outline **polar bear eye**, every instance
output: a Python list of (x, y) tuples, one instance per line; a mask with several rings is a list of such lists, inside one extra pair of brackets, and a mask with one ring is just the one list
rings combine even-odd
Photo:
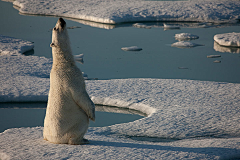
[(56, 27), (52, 28), (56, 31), (58, 30)]

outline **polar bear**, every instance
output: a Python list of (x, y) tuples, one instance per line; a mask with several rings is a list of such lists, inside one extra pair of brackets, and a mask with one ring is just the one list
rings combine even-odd
[(52, 41), (51, 45), (52, 49), (53, 62), (52, 69), (50, 75), (50, 89), (48, 97), (48, 102), (44, 122), (44, 126), (43, 135), (44, 139), (52, 143), (77, 144), (85, 144), (89, 141), (85, 139), (83, 137), (87, 131), (89, 124), (89, 118), (95, 122), (95, 106), (89, 97), (86, 91), (84, 79), (81, 71), (75, 64), (74, 58), (72, 54), (71, 48), (66, 26), (66, 22), (60, 17), (52, 31)]

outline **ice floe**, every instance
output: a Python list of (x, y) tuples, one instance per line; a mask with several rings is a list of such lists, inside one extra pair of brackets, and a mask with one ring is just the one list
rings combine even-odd
[(214, 36), (214, 39), (219, 45), (233, 47), (240, 47), (240, 33), (238, 33), (232, 32), (234, 33), (230, 33), (218, 34)]
[(60, 16), (85, 20), (103, 23), (108, 23), (113, 24), (125, 22), (150, 21), (185, 21), (200, 22), (231, 23), (235, 23), (239, 21), (240, 17), (240, 1), (218, 0), (211, 1), (207, 0), (199, 1), (194, 0), (190, 1), (159, 1), (119, 0), (118, 1), (112, 0), (70, 0), (72, 1), (64, 0), (53, 1), (51, 0), (42, 1), (34, 0), (17, 0), (13, 2), (14, 5), (19, 7), (19, 12), (26, 14), (51, 15), (56, 16)]
[(33, 49), (34, 47), (33, 43), (28, 41), (23, 40), (11, 37), (2, 35), (0, 35), (0, 55), (8, 54), (15, 55), (23, 54), (25, 52)]
[(221, 57), (221, 55), (208, 55), (207, 58), (217, 58)]
[[(232, 159), (240, 157), (240, 107), (240, 84), (233, 83), (173, 79), (146, 79), (136, 78), (134, 79), (124, 79), (98, 80), (86, 81), (86, 89), (94, 103), (97, 104), (133, 109), (143, 113), (148, 116), (132, 122), (113, 125), (105, 127), (90, 127), (85, 137), (91, 142), (87, 145), (76, 145), (54, 144), (44, 141), (42, 135), (43, 127), (21, 128), (15, 128), (6, 130), (0, 134), (0, 159), (91, 159)], [(34, 56), (24, 56), (20, 54), (16, 56), (5, 54), (0, 56), (0, 98), (0, 102), (18, 102), (41, 101), (46, 102), (49, 89), (49, 77), (52, 60), (47, 58)]]
[(125, 51), (141, 51), (143, 49), (141, 48), (136, 46), (133, 46), (129, 47), (122, 47), (121, 49)]
[(186, 41), (178, 41), (180, 42), (176, 42), (171, 45), (172, 47), (183, 48), (190, 48), (198, 46), (204, 46), (200, 44), (199, 44)]
[(214, 63), (221, 63), (221, 61), (219, 60), (215, 60)]
[(75, 61), (76, 61), (82, 64), (85, 62), (83, 60), (84, 54), (80, 54), (78, 55), (74, 55), (74, 57)]
[(192, 40), (200, 38), (199, 37), (199, 36), (191, 34), (192, 33), (178, 33), (180, 34), (175, 34), (175, 39), (181, 41)]

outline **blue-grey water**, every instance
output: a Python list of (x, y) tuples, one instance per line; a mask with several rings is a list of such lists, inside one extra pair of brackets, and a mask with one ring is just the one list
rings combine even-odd
[[(74, 54), (84, 53), (84, 64), (78, 64), (82, 71), (86, 73), (89, 78), (107, 79), (128, 78), (155, 78), (188, 79), (206, 81), (229, 82), (240, 83), (240, 55), (234, 52), (238, 49), (234, 48), (224, 48), (231, 52), (218, 52), (214, 43), (213, 36), (216, 34), (234, 32), (240, 32), (240, 28), (239, 24), (233, 25), (217, 25), (214, 27), (205, 28), (183, 27), (177, 30), (163, 30), (163, 22), (149, 23), (144, 23), (149, 26), (155, 26), (150, 29), (138, 28), (133, 27), (131, 23), (115, 25), (106, 25), (77, 20), (65, 19), (67, 23), (68, 27), (77, 26), (77, 28), (68, 30), (71, 42), (72, 48)], [(50, 45), (51, 41), (51, 29), (54, 27), (58, 17), (51, 17), (22, 15), (14, 8), (12, 3), (0, 1), (0, 15), (1, 19), (0, 34), (34, 42), (34, 51), (27, 54), (32, 54), (36, 56), (43, 56), (48, 58), (52, 58)], [(15, 127), (9, 124), (16, 124), (19, 120), (10, 122), (14, 117), (18, 117), (23, 120), (25, 119), (26, 124), (37, 117), (43, 122), (43, 118), (45, 113), (43, 109), (14, 109), (10, 107), (7, 109), (1, 109), (0, 113), (6, 115), (4, 120), (1, 115), (0, 121), (1, 125), (8, 123), (10, 127)], [(171, 47), (171, 44), (177, 42), (173, 36), (178, 33), (191, 33), (199, 36), (200, 38), (192, 42), (202, 44), (203, 46), (182, 49)], [(122, 47), (128, 47), (131, 46), (138, 46), (144, 50), (137, 52), (130, 52), (121, 50)], [(99, 114), (108, 114), (108, 116), (103, 115), (102, 119), (108, 117), (114, 119), (115, 115), (109, 115), (110, 113), (99, 112), (96, 116), (101, 117)], [(206, 57), (209, 55), (221, 55), (221, 57), (214, 59)], [(221, 61), (221, 63), (214, 63), (215, 59)], [(102, 122), (99, 126), (108, 125)], [(39, 115), (32, 116), (34, 112)], [(186, 23), (188, 27), (192, 23)], [(33, 126), (29, 124), (23, 126)], [(36, 126), (40, 124), (32, 124)], [(31, 105), (34, 108), (34, 104)], [(24, 118), (26, 115), (28, 118)]]

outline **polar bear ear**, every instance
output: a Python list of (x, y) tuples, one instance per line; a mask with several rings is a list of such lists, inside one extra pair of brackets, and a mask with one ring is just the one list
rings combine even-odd
[(56, 44), (52, 43), (51, 42), (50, 47), (54, 47), (55, 45)]

